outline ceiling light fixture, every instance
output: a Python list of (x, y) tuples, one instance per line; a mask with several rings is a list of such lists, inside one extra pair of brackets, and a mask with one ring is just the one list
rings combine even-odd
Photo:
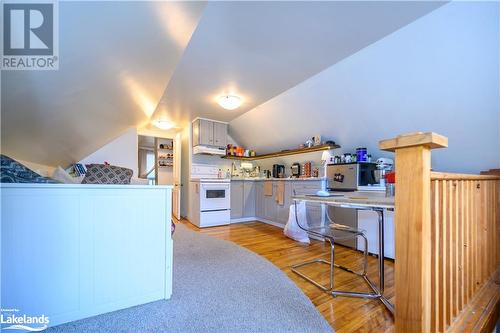
[(237, 108), (241, 105), (242, 102), (240, 97), (233, 95), (226, 95), (219, 97), (218, 102), (218, 104), (223, 108), (229, 110), (233, 110)]
[(163, 130), (167, 130), (173, 128), (174, 126), (175, 125), (171, 122), (167, 120), (163, 119), (158, 119), (153, 121), (154, 126)]

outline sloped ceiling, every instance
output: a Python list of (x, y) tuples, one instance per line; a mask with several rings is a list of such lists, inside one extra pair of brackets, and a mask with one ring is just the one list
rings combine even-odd
[[(1, 126), (2, 152), (16, 158), (48, 165), (66, 165), (87, 156), (131, 127), (140, 127), (149, 123), (150, 119), (166, 116), (182, 127), (197, 115), (229, 121), (293, 87), (306, 79), (426, 14), (442, 4), (438, 2), (346, 2), (164, 2), (103, 2), (59, 2), (59, 33), (60, 67), (58, 71), (17, 71), (1, 72), (2, 113)], [(216, 97), (228, 93), (235, 93), (243, 97), (244, 103), (239, 110), (224, 111), (216, 102)]]
[(50, 165), (67, 165), (93, 152), (131, 127), (140, 126), (147, 123), (179, 61), (205, 7), (206, 2), (102, 2), (59, 2), (59, 37), (60, 63), (58, 71), (2, 71), (1, 104), (2, 153), (24, 160)]
[(449, 137), (449, 148), (433, 150), (433, 169), (441, 171), (474, 173), (500, 166), (500, 2), (458, 2), (451, 2), (305, 81), (293, 88), (233, 120), (229, 125), (232, 137), (239, 143), (260, 153), (293, 148), (316, 134), (322, 135), (324, 139), (332, 139), (343, 147), (335, 153), (354, 152), (357, 147), (367, 147), (374, 158), (384, 156), (393, 157), (392, 153), (381, 152), (378, 148), (379, 140), (394, 137), (403, 133), (419, 131), (433, 131)]
[[(368, 1), (308, 2), (210, 2), (207, 7), (178, 67), (169, 83), (155, 116), (168, 118), (181, 125), (198, 116), (229, 121), (287, 90), (308, 78), (435, 9), (443, 4), (442, 2)], [(226, 94), (237, 94), (245, 101), (239, 109), (231, 111), (224, 110), (216, 102), (217, 97)]]

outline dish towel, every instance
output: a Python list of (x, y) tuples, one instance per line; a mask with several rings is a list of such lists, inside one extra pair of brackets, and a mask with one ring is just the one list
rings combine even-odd
[(279, 181), (281, 182), (278, 182), (277, 192), (277, 196), (276, 200), (279, 205), (283, 206), (284, 204), (284, 199), (285, 185), (284, 181)]
[(273, 182), (271, 181), (265, 181), (264, 184), (264, 195), (267, 196), (272, 196), (273, 194)]

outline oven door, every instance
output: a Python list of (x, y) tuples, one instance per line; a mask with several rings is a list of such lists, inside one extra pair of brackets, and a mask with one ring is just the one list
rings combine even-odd
[(200, 184), (200, 211), (229, 210), (230, 208), (230, 183), (225, 183), (223, 184)]

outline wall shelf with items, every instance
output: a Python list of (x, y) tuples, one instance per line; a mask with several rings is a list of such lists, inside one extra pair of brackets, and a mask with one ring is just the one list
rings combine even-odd
[(244, 160), (250, 161), (271, 158), (284, 156), (302, 154), (326, 150), (337, 149), (341, 147), (338, 145), (323, 144), (307, 148), (301, 148), (285, 150), (278, 152), (271, 153), (253, 156), (252, 157), (236, 156), (227, 155), (221, 157), (225, 159)]
[(174, 159), (173, 140), (164, 138), (157, 138), (156, 143), (157, 164), (158, 184), (173, 184), (173, 171)]

